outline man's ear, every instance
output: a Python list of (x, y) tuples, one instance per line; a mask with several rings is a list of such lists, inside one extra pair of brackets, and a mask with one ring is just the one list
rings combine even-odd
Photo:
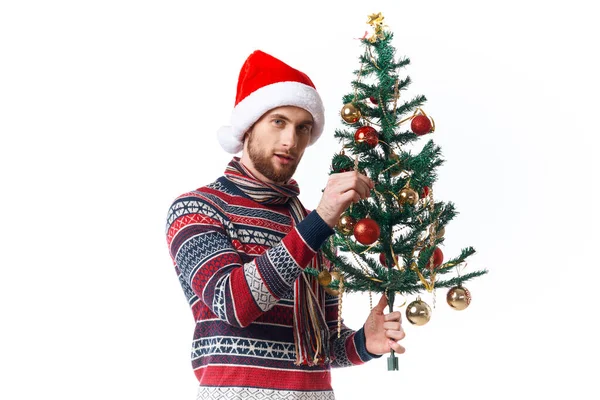
[(247, 143), (249, 139), (251, 134), (251, 130), (249, 130), (245, 132), (242, 139), (243, 143), (243, 150), (245, 150), (247, 145)]
[(245, 141), (250, 138), (253, 133), (253, 129), (254, 125), (253, 125), (245, 132), (243, 137), (243, 141)]

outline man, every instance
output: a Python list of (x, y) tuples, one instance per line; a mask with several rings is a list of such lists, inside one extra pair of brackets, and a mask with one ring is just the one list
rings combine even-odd
[(367, 198), (375, 183), (357, 171), (334, 174), (330, 177), (317, 209), (308, 213), (298, 199), (299, 189), (292, 177), (307, 147), (315, 143), (323, 131), (324, 113), (322, 102), (311, 80), (303, 73), (262, 51), (256, 51), (247, 58), (240, 72), (235, 106), (231, 118), (232, 125), (219, 130), (219, 142), (226, 151), (234, 154), (243, 150), (241, 158), (233, 157), (222, 176), (213, 183), (178, 197), (169, 210), (167, 225), (167, 242), (179, 279), (196, 321), (192, 351), (192, 366), (200, 384), (198, 399), (333, 399), (329, 368), (361, 364), (392, 350), (402, 354), (405, 349), (396, 342), (404, 337), (399, 311), (383, 315), (387, 300), (383, 296), (363, 328), (355, 331), (343, 326), (339, 339), (337, 297), (326, 294), (315, 279), (302, 271), (309, 266), (316, 269), (330, 268), (318, 250), (329, 239), (340, 216), (351, 203)]

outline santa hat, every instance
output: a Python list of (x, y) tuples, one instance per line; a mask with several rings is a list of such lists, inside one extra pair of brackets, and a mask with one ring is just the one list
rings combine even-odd
[(297, 106), (309, 112), (313, 118), (313, 125), (309, 145), (315, 143), (322, 133), (324, 124), (324, 108), (320, 97), (313, 83), (307, 75), (293, 68), (267, 53), (257, 50), (252, 53), (246, 60), (240, 71), (238, 82), (236, 99), (230, 122), (231, 126), (221, 127), (218, 132), (218, 140), (225, 151), (234, 154), (242, 150), (243, 146), (244, 135), (255, 122), (267, 112), (272, 109), (283, 106)]

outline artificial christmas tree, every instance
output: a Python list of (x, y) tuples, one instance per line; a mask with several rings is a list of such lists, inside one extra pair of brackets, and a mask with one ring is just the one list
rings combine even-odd
[[(380, 13), (369, 15), (368, 23), (373, 29), (372, 35), (361, 38), (364, 53), (359, 56), (360, 68), (355, 71), (356, 79), (352, 82), (353, 92), (344, 96), (340, 116), (345, 128), (336, 130), (335, 135), (342, 143), (342, 150), (333, 156), (331, 174), (354, 170), (366, 174), (376, 183), (370, 198), (354, 204), (343, 214), (328, 245), (323, 246), (324, 254), (335, 268), (330, 275), (321, 274), (319, 281), (330, 294), (341, 297), (344, 292), (385, 293), (391, 313), (393, 308), (395, 295), (415, 295), (421, 292), (432, 292), (437, 288), (452, 288), (447, 297), (448, 303), (453, 309), (462, 310), (471, 302), (471, 295), (461, 284), (488, 271), (480, 270), (444, 279), (440, 277), (458, 269), (475, 251), (472, 247), (464, 248), (457, 257), (446, 260), (440, 247), (444, 241), (445, 227), (457, 214), (453, 203), (433, 200), (433, 187), (437, 178), (436, 169), (442, 165), (441, 150), (430, 138), (414, 155), (409, 148), (435, 132), (435, 122), (421, 108), (427, 99), (422, 94), (409, 100), (401, 99), (401, 92), (406, 90), (411, 82), (410, 76), (400, 77), (400, 70), (410, 64), (408, 57), (395, 60), (395, 50), (391, 43), (394, 36), (383, 23), (384, 17)], [(416, 325), (423, 325), (430, 320), (433, 311), (419, 296), (406, 307), (407, 320)], [(398, 370), (397, 358), (392, 351), (388, 363), (388, 370)], [(317, 276), (319, 271), (308, 269), (307, 272)], [(410, 131), (402, 125), (410, 121)]]

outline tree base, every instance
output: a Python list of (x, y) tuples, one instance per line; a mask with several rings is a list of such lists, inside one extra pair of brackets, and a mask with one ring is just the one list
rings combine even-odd
[(388, 357), (387, 362), (388, 360), (388, 371), (395, 371), (399, 370), (398, 362), (398, 358), (393, 353)]

